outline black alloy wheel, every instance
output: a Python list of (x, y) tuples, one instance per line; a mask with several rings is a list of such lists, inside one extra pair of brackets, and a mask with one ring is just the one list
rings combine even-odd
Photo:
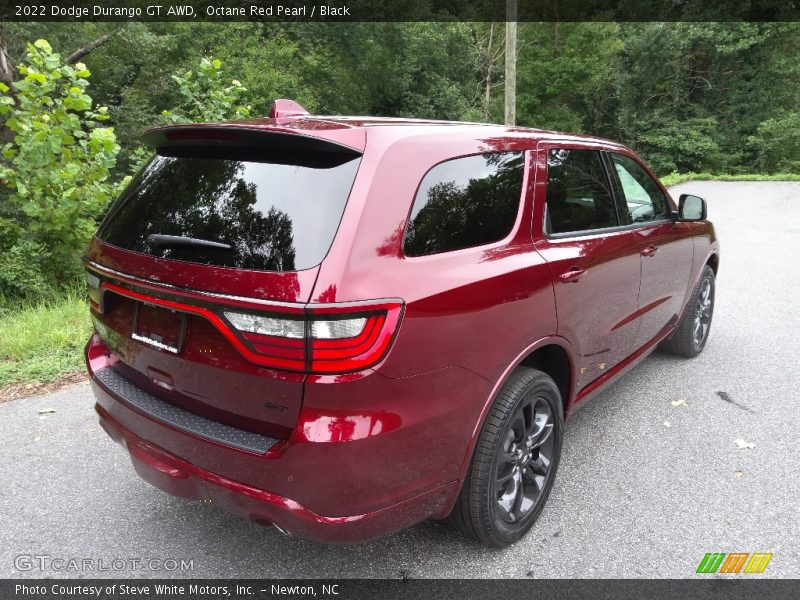
[(560, 457), (564, 426), (561, 395), (558, 387), (550, 376), (540, 371), (520, 366), (507, 380), (491, 407), (482, 427), (460, 495), (449, 519), (468, 536), (487, 545), (500, 548), (515, 543), (531, 528), (544, 507), (554, 481)]
[(715, 276), (712, 268), (706, 264), (697, 283), (683, 315), (677, 325), (673, 334), (659, 345), (660, 350), (668, 353), (691, 358), (701, 354), (708, 340), (714, 310), (715, 288)]

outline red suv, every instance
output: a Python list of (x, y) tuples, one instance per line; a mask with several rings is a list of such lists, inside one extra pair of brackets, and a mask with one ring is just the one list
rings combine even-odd
[(112, 207), (86, 252), (85, 265), (95, 332), (85, 349), (101, 424), (113, 439), (125, 446), (139, 475), (169, 494), (212, 501), (230, 511), (305, 538), (341, 542), (369, 540), (428, 519), (450, 518), (468, 535), (494, 547), (516, 542), (533, 524), (549, 495), (559, 461), (565, 421), (585, 400), (657, 347), (691, 358), (703, 350), (711, 323), (719, 247), (702, 198), (682, 195), (678, 206), (632, 150), (608, 140), (547, 131), (493, 125), (375, 118), (311, 117), (291, 101), (276, 101), (269, 120), (162, 127), (146, 131), (143, 140), (157, 152)]

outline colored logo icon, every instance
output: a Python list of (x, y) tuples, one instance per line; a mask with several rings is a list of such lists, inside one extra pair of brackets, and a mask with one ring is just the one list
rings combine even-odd
[(771, 560), (774, 553), (706, 553), (697, 568), (696, 572), (704, 574), (722, 573), (723, 574), (736, 574), (740, 573), (753, 574), (762, 574)]

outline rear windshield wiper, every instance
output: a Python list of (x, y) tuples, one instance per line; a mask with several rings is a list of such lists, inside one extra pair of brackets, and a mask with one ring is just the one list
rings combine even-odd
[(188, 246), (210, 248), (227, 250), (231, 250), (232, 246), (224, 243), (201, 239), (189, 237), (158, 234), (151, 234), (147, 236), (147, 241), (150, 245), (163, 246)]

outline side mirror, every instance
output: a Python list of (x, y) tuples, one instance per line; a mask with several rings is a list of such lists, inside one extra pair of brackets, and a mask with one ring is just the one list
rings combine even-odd
[(707, 210), (706, 201), (702, 198), (697, 196), (686, 194), (682, 194), (679, 198), (679, 205), (678, 218), (682, 221), (701, 221), (707, 219)]

